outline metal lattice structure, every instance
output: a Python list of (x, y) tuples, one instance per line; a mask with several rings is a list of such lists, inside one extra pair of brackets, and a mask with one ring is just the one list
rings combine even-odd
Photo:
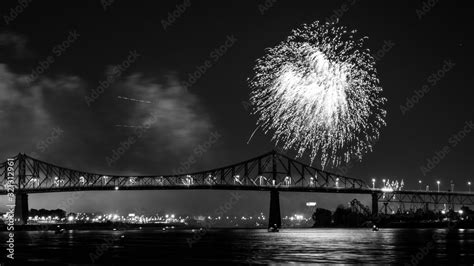
[(452, 209), (456, 206), (474, 206), (474, 193), (460, 192), (446, 192), (424, 191), (395, 191), (378, 194), (378, 202), (384, 205), (380, 210), (381, 213), (391, 213), (399, 210), (403, 211), (407, 210), (428, 209), (441, 209), (445, 207)]
[[(19, 154), (14, 157), (15, 167), (15, 187), (18, 192), (32, 193), (70, 191), (105, 190), (176, 189), (224, 189), (257, 190), (304, 191), (340, 192), (351, 193), (366, 193), (370, 190), (362, 180), (335, 174), (318, 169), (297, 161), (275, 151), (271, 151), (260, 156), (235, 164), (219, 168), (204, 171), (174, 175), (130, 176), (100, 174), (70, 169), (62, 167), (39, 160), (23, 154)], [(0, 174), (3, 178), (0, 194), (5, 194), (6, 172), (6, 162), (0, 165)]]

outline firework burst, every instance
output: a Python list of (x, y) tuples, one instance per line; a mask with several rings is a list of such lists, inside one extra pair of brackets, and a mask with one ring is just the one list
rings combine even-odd
[(250, 99), (253, 107), (253, 113), (258, 115), (257, 125), (266, 133), (273, 132), (273, 140), (277, 144), (282, 144), (284, 149), (296, 149), (299, 157), (308, 151), (312, 162), (318, 157), (323, 167), (335, 166), (353, 159), (361, 159), (364, 154), (371, 151), (374, 143), (379, 137), (380, 128), (385, 125), (384, 117), (386, 113), (382, 108), (386, 100), (380, 95), (382, 91), (377, 76), (374, 59), (364, 45), (366, 38), (355, 38), (356, 31), (348, 31), (346, 27), (338, 26), (334, 24), (315, 22), (309, 25), (305, 24), (292, 32), (287, 39), (276, 46), (268, 49), (264, 56), (258, 59), (254, 68), (255, 76), (249, 81), (252, 91)]

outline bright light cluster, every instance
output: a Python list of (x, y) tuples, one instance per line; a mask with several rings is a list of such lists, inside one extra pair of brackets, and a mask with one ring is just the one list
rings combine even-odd
[(385, 180), (385, 179), (382, 180), (383, 184), (382, 191), (384, 192), (401, 191), (404, 187), (404, 182), (403, 178), (400, 182), (398, 180), (394, 180), (390, 181), (390, 179)]
[(254, 68), (255, 76), (249, 81), (252, 91), (250, 99), (253, 107), (253, 113), (259, 116), (257, 123), (266, 133), (273, 132), (272, 140), (279, 144), (283, 144), (283, 149), (297, 149), (299, 158), (308, 150), (311, 160), (318, 158), (323, 167), (330, 165), (335, 166), (353, 159), (361, 160), (363, 155), (373, 149), (373, 145), (378, 138), (380, 128), (385, 125), (384, 117), (387, 113), (381, 108), (387, 99), (380, 96), (381, 90), (374, 65), (376, 61), (364, 47), (365, 38), (357, 39), (354, 35), (356, 31), (349, 32), (346, 28), (329, 23), (323, 24), (315, 22), (297, 29), (284, 41), (274, 47), (268, 49), (266, 54), (258, 59)]

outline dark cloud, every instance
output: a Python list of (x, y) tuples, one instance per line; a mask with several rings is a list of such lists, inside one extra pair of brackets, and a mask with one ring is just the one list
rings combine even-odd
[[(138, 74), (131, 74), (117, 80), (108, 88), (88, 107), (83, 98), (98, 86), (77, 76), (66, 75), (52, 76), (42, 76), (27, 86), (26, 75), (14, 73), (4, 64), (0, 64), (0, 115), (2, 119), (0, 130), (9, 137), (9, 141), (0, 143), (0, 149), (10, 154), (21, 152), (31, 153), (43, 160), (51, 161), (69, 167), (92, 171), (110, 172), (157, 173), (170, 170), (178, 165), (180, 156), (183, 151), (188, 151), (195, 145), (206, 140), (213, 127), (210, 118), (197, 97), (183, 88), (175, 74), (165, 74), (158, 78), (148, 78)], [(115, 150), (132, 135), (138, 140), (116, 159), (116, 163), (108, 165), (106, 158), (112, 156)], [(137, 138), (135, 128), (117, 127), (116, 125), (142, 126), (149, 123), (149, 128)], [(120, 99), (118, 96), (146, 100), (148, 103)], [(62, 133), (57, 137), (52, 139), (58, 129)]]
[(0, 58), (5, 58), (20, 59), (31, 56), (32, 52), (27, 48), (27, 44), (28, 40), (26, 36), (19, 34), (11, 32), (2, 32), (0, 35)]

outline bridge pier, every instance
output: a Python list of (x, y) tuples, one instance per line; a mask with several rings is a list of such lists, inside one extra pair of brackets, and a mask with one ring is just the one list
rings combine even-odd
[(277, 228), (281, 228), (281, 216), (280, 211), (279, 196), (279, 192), (276, 190), (271, 190), (270, 193), (270, 208), (269, 217), (268, 228), (273, 227), (276, 225)]
[(372, 216), (378, 216), (378, 194), (376, 193), (372, 193)]
[(17, 192), (15, 196), (15, 210), (14, 214), (15, 224), (22, 225), (27, 224), (28, 214), (28, 194), (23, 192)]

